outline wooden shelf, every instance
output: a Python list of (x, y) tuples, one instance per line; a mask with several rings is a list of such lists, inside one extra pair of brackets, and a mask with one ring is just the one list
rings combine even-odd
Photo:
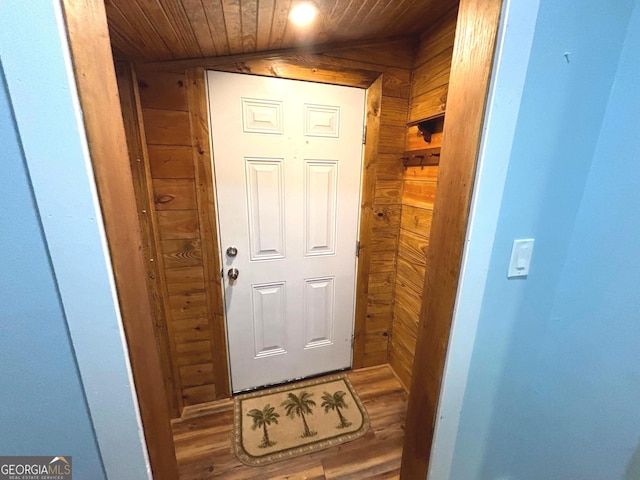
[(429, 144), (431, 141), (432, 134), (436, 132), (442, 132), (444, 123), (445, 111), (442, 112), (430, 117), (416, 121), (410, 122), (407, 125), (407, 129), (417, 125), (419, 131), (422, 135), (426, 143)]
[[(408, 123), (407, 127), (411, 133), (411, 139), (407, 138), (407, 150), (405, 150), (401, 159), (405, 168), (412, 166), (423, 166), (438, 165), (440, 158), (440, 149), (441, 137), (443, 129), (445, 112), (426, 118)], [(435, 141), (432, 146), (432, 139)]]
[(416, 126), (422, 123), (428, 123), (441, 122), (444, 120), (445, 114), (446, 113), (443, 109), (443, 111), (425, 118), (407, 123), (407, 127)]
[(438, 165), (440, 158), (440, 146), (435, 148), (429, 148), (405, 151), (401, 159), (405, 168), (412, 166), (422, 166), (420, 167)]

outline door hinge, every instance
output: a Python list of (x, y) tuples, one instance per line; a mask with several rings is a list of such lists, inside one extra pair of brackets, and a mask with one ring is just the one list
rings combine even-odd
[(362, 141), (363, 145), (366, 144), (367, 134), (367, 125), (364, 125), (363, 128), (363, 136)]
[(360, 247), (360, 241), (356, 241), (356, 257), (359, 257)]

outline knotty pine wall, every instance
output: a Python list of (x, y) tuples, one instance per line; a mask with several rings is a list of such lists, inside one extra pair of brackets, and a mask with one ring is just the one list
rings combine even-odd
[[(389, 363), (407, 389), (411, 383), (411, 375), (416, 343), (418, 323), (421, 307), (426, 267), (426, 253), (429, 243), (429, 237), (438, 177), (438, 166), (411, 166), (403, 171), (403, 184), (401, 204), (401, 214), (395, 283), (392, 331), (389, 348)], [(457, 16), (457, 10), (447, 15), (436, 27), (422, 35), (412, 72), (409, 118), (408, 123), (442, 114), (445, 110)], [(438, 122), (437, 130), (429, 144), (424, 141), (415, 126), (409, 129), (406, 140), (406, 150), (440, 147), (442, 139), (442, 122)]]
[(371, 126), (379, 125), (377, 145), (366, 144), (369, 152), (365, 159), (363, 186), (363, 212), (359, 274), (358, 303), (355, 333), (354, 368), (387, 363), (394, 307), (394, 291), (402, 206), (403, 169), (400, 160), (405, 147), (406, 127), (411, 91), (411, 72), (415, 56), (415, 41), (407, 39), (393, 41), (383, 45), (342, 48), (310, 54), (296, 54), (243, 56), (242, 61), (226, 62), (223, 58), (141, 65), (132, 69), (118, 68), (121, 101), (127, 130), (142, 229), (147, 239), (146, 252), (150, 291), (155, 303), (156, 341), (162, 356), (167, 399), (176, 418), (185, 406), (229, 396), (223, 316), (207, 122), (204, 68), (358, 86), (366, 89), (373, 84), (367, 118)]
[(165, 71), (154, 74), (150, 85), (136, 78), (136, 73), (130, 66), (117, 64), (117, 72), (121, 102), (130, 155), (140, 223), (143, 233), (149, 288), (152, 300), (157, 345), (160, 350), (167, 400), (173, 416), (179, 416), (184, 406), (191, 405), (228, 397), (226, 346), (220, 297), (219, 266), (215, 233), (215, 214), (210, 184), (211, 170), (208, 154), (207, 122), (204, 71)]

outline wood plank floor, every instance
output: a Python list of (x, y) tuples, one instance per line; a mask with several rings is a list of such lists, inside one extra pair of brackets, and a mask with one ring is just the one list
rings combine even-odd
[(234, 453), (231, 440), (233, 420), (233, 402), (229, 400), (186, 409), (181, 419), (174, 421), (173, 429), (181, 480), (226, 479), (230, 480), (301, 479), (315, 480), (360, 479), (398, 479), (403, 441), (407, 394), (388, 365), (347, 372), (370, 417), (371, 429), (364, 437), (345, 444), (304, 456), (260, 467), (249, 467), (239, 462)]

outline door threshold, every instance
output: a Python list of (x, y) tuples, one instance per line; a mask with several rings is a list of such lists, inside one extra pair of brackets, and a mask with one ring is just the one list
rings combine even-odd
[(309, 380), (317, 378), (326, 376), (333, 375), (343, 372), (350, 371), (352, 367), (346, 367), (348, 368), (339, 369), (321, 373), (307, 376), (300, 377), (280, 382), (273, 383), (258, 387), (243, 390), (232, 393), (232, 397), (248, 393), (256, 392), (279, 386), (285, 385), (304, 380)]

